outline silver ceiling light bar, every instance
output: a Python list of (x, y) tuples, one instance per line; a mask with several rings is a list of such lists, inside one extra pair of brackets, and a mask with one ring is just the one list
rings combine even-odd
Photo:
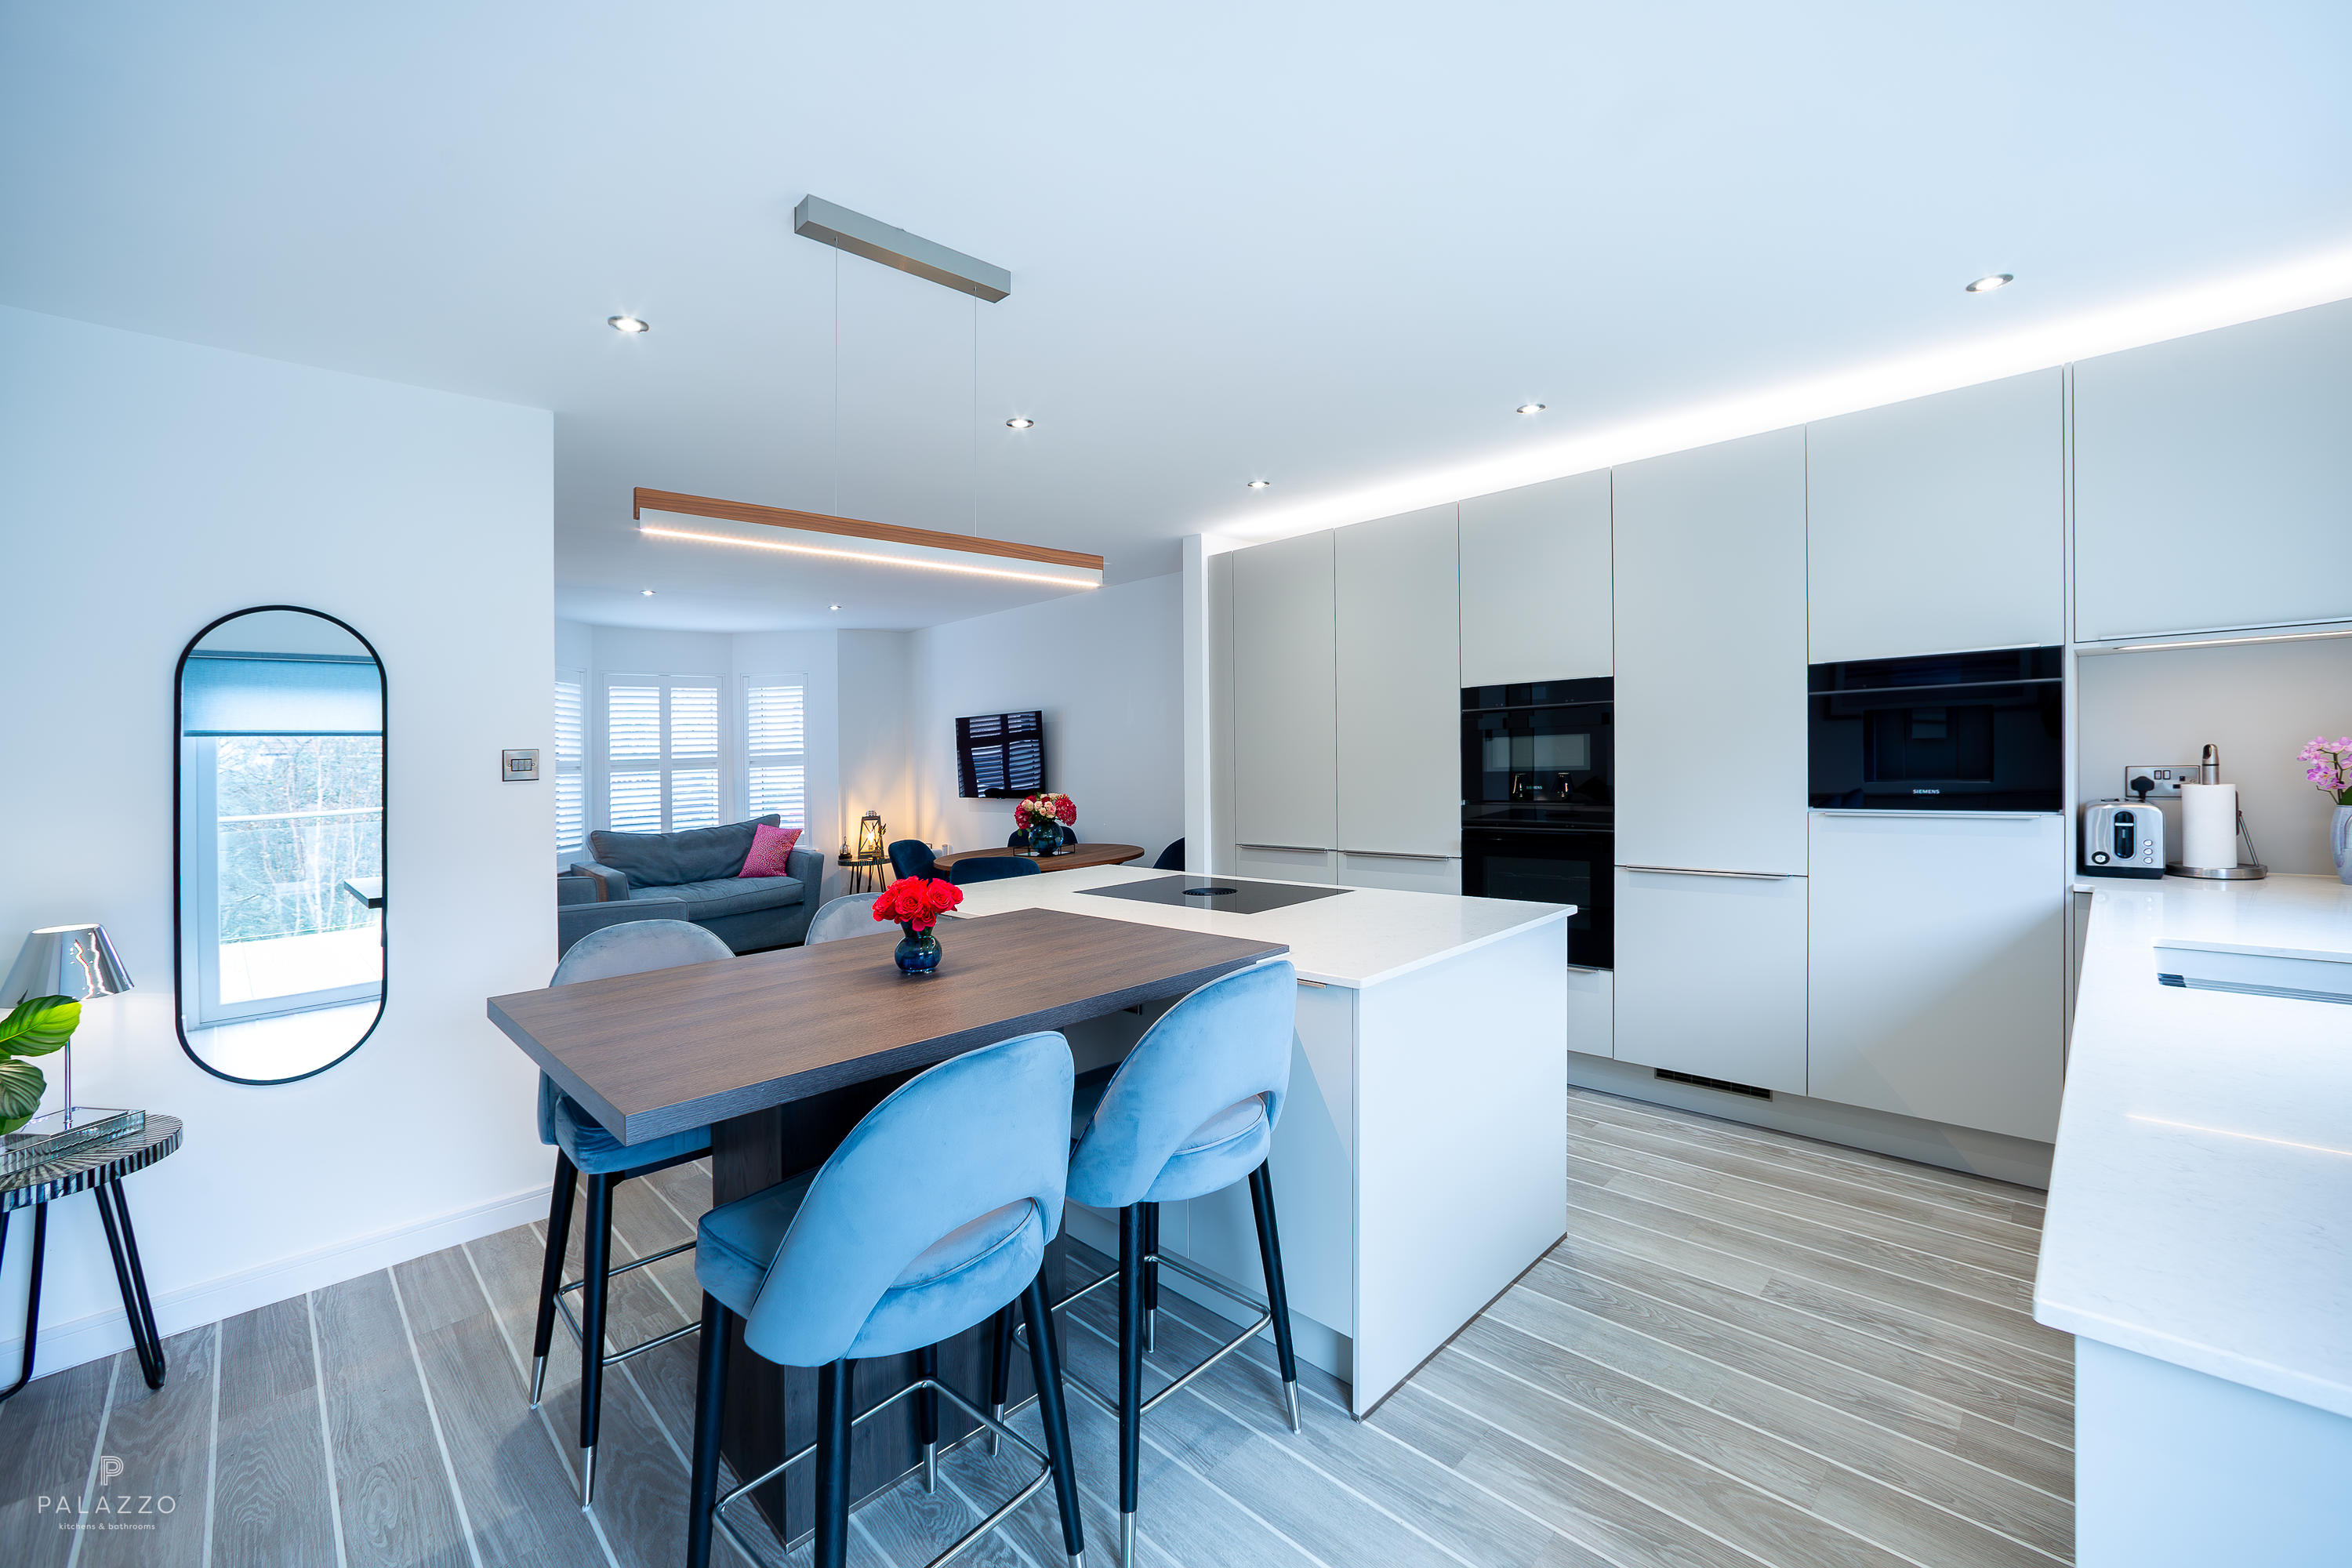
[(803, 198), (793, 210), (793, 232), (992, 303), (1008, 297), (1012, 279), (1009, 271), (811, 195)]

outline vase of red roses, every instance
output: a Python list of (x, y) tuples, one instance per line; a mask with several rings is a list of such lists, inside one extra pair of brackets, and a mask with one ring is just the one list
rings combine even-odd
[(1076, 817), (1075, 805), (1066, 794), (1038, 793), (1024, 797), (1016, 806), (1016, 823), (1027, 852), (1037, 857), (1059, 853), (1074, 836), (1068, 831)]
[(940, 879), (904, 878), (895, 882), (876, 899), (872, 910), (874, 919), (899, 923), (903, 935), (893, 954), (902, 974), (911, 977), (927, 977), (938, 968), (944, 952), (932, 930), (938, 918), (959, 906), (964, 900), (961, 889)]

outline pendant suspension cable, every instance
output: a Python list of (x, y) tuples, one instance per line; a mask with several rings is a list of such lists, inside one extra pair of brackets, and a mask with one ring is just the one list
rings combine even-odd
[(833, 413), (833, 510), (837, 516), (841, 510), (840, 489), (841, 448), (840, 398), (840, 247), (835, 242), (834, 275)]
[(979, 299), (974, 297), (971, 307), (971, 420), (972, 508), (971, 532), (976, 538), (980, 532), (980, 437), (979, 396)]

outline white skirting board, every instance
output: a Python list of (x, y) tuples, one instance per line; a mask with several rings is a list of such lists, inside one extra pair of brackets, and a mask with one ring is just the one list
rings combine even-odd
[(2053, 1145), (2000, 1133), (1965, 1128), (1790, 1094), (1778, 1094), (1770, 1100), (1656, 1078), (1653, 1068), (1570, 1052), (1568, 1079), (1571, 1085), (2044, 1190), (2049, 1186)]
[[(544, 1184), (520, 1193), (192, 1286), (152, 1295), (159, 1332), (165, 1338), (546, 1216), (551, 1197)], [(38, 1326), (36, 1377), (115, 1354), (131, 1346), (127, 1319), (119, 1306), (113, 1310)], [(50, 1224), (98, 1223), (89, 1205), (69, 1195)], [(0, 1365), (12, 1381), (22, 1352), (22, 1334), (0, 1342)], [(15, 1215), (11, 1241), (29, 1248), (29, 1213)], [(5, 1308), (10, 1328), (21, 1327), (18, 1307)]]

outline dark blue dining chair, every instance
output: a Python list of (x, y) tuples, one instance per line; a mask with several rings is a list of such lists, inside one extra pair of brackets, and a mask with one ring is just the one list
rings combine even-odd
[[(904, 1083), (866, 1116), (822, 1166), (710, 1211), (700, 1222), (696, 1268), (704, 1294), (689, 1504), (687, 1568), (708, 1568), (715, 1523), (755, 1563), (761, 1561), (725, 1510), (812, 1454), (816, 1463), (813, 1568), (845, 1568), (847, 1553), (853, 1427), (915, 1394), (926, 1490), (935, 1489), (940, 1396), (1041, 1462), (1040, 1474), (942, 1555), (950, 1558), (1054, 1479), (1069, 1563), (1082, 1568), (1083, 1536), (1053, 1327), (1038, 1273), (1064, 1209), (1073, 1068), (1065, 1037), (1042, 1031), (982, 1047), (945, 1061)], [(739, 1318), (746, 1347), (766, 1362), (818, 1370), (815, 1443), (722, 1497), (717, 1497), (730, 1342)], [(1024, 1319), (1046, 1447), (1044, 1452), (940, 1380), (938, 1345), (1019, 1300)], [(918, 1377), (853, 1421), (855, 1362), (914, 1352)]]
[[(603, 1370), (695, 1331), (693, 1321), (613, 1354), (604, 1353), (610, 1278), (693, 1248), (692, 1241), (611, 1268), (612, 1194), (620, 1183), (698, 1158), (710, 1148), (709, 1128), (697, 1128), (626, 1147), (541, 1073), (538, 1108), (541, 1142), (558, 1149), (536, 1324), (530, 1405), (540, 1405), (552, 1333), (558, 1312), (581, 1345), (582, 1503), (593, 1504)], [(728, 942), (704, 928), (682, 920), (631, 921), (588, 932), (563, 955), (550, 983), (554, 986), (732, 958)], [(588, 1178), (583, 1279), (565, 1284), (562, 1272), (578, 1178)], [(582, 1309), (576, 1320), (562, 1296), (582, 1290)]]
[(1039, 868), (1034, 860), (1024, 857), (1006, 856), (987, 856), (956, 860), (950, 868), (950, 881), (959, 887), (1008, 878), (1039, 874)]
[(919, 840), (903, 839), (888, 844), (887, 851), (896, 878), (902, 879), (912, 877), (938, 878), (933, 853), (928, 844)]
[[(1293, 963), (1280, 959), (1232, 973), (1192, 992), (1159, 1019), (1117, 1068), (1092, 1070), (1076, 1079), (1070, 1129), (1069, 1199), (1120, 1214), (1119, 1267), (1066, 1297), (1062, 1306), (1115, 1281), (1118, 1294), (1119, 1389), (1115, 1402), (1073, 1373), (1069, 1381), (1118, 1417), (1120, 1568), (1134, 1568), (1141, 1415), (1192, 1379), (1189, 1373), (1147, 1401), (1141, 1397), (1142, 1360), (1157, 1312), (1158, 1270), (1163, 1265), (1257, 1314), (1254, 1322), (1201, 1363), (1202, 1368), (1232, 1352), (1272, 1325), (1286, 1413), (1292, 1432), (1299, 1427), (1296, 1362), (1267, 1160), (1289, 1080), (1295, 1035), (1297, 975)], [(1159, 1250), (1159, 1205), (1203, 1196), (1247, 1178), (1267, 1292), (1265, 1300), (1252, 1297)], [(1009, 1375), (1010, 1318), (999, 1314), (991, 1400), (1001, 1409)]]
[(1154, 863), (1153, 870), (1182, 872), (1186, 869), (1186, 839), (1181, 837), (1169, 845), (1161, 853)]

